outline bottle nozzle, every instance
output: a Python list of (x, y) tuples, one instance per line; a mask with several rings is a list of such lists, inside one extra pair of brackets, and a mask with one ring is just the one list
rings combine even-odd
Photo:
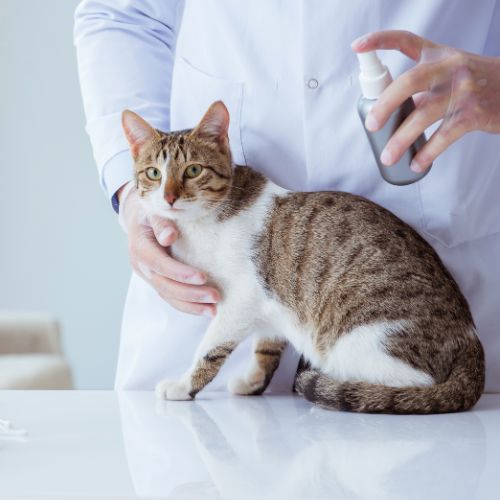
[(358, 54), (357, 55), (360, 67), (360, 73), (359, 77), (363, 94), (367, 98), (372, 99), (376, 99), (391, 82), (392, 78), (386, 66), (382, 64), (375, 50)]
[(377, 51), (368, 51), (370, 52), (358, 53), (357, 55), (360, 67), (361, 72), (366, 75), (371, 75), (375, 76), (384, 72), (384, 67), (381, 62), (376, 52)]

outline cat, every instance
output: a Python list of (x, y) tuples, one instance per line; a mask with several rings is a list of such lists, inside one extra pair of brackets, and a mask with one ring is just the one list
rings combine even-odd
[[(484, 355), (466, 299), (432, 247), (417, 232), (386, 209), (362, 197), (344, 192), (291, 192), (277, 185), (253, 168), (233, 165), (228, 139), (229, 113), (222, 101), (214, 102), (194, 129), (166, 133), (155, 129), (133, 111), (124, 110), (121, 121), (134, 158), (136, 186), (145, 212), (174, 220), (180, 235), (170, 249), (176, 259), (206, 271), (209, 284), (220, 289), (223, 297), (195, 355), (193, 364), (181, 379), (159, 381), (155, 392), (160, 399), (190, 400), (211, 381), (238, 343), (250, 335), (256, 337), (250, 373), (230, 382), (230, 391), (240, 395), (262, 395), (277, 368), (286, 342), (290, 342), (304, 359), (297, 373), (293, 389), (304, 398), (325, 408), (361, 412), (421, 414), (470, 410), (483, 392), (485, 374)], [(262, 324), (276, 334), (273, 338), (259, 336)]]

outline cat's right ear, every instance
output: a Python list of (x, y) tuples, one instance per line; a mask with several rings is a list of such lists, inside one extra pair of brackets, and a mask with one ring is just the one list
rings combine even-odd
[(126, 109), (122, 114), (122, 125), (127, 139), (129, 143), (132, 155), (135, 159), (138, 156), (139, 152), (144, 145), (152, 140), (156, 134), (156, 130), (147, 123), (147, 122), (134, 112)]

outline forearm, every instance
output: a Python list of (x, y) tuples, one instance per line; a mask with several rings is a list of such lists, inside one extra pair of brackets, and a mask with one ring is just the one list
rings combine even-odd
[(150, 0), (83, 0), (76, 9), (75, 18), (74, 39), (77, 51), (78, 68), (86, 120), (86, 129), (90, 137), (102, 187), (110, 199), (122, 185), (132, 178), (132, 161), (121, 126), (121, 113), (126, 108), (135, 110), (156, 127), (163, 130), (169, 130), (170, 86), (176, 35), (175, 30), (178, 1), (172, 0), (161, 2)]

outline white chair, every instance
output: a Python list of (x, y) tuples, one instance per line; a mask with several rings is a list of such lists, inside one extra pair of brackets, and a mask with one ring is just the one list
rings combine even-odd
[(73, 389), (71, 370), (61, 350), (59, 325), (56, 320), (48, 315), (35, 313), (9, 312), (0, 311), (0, 389)]

